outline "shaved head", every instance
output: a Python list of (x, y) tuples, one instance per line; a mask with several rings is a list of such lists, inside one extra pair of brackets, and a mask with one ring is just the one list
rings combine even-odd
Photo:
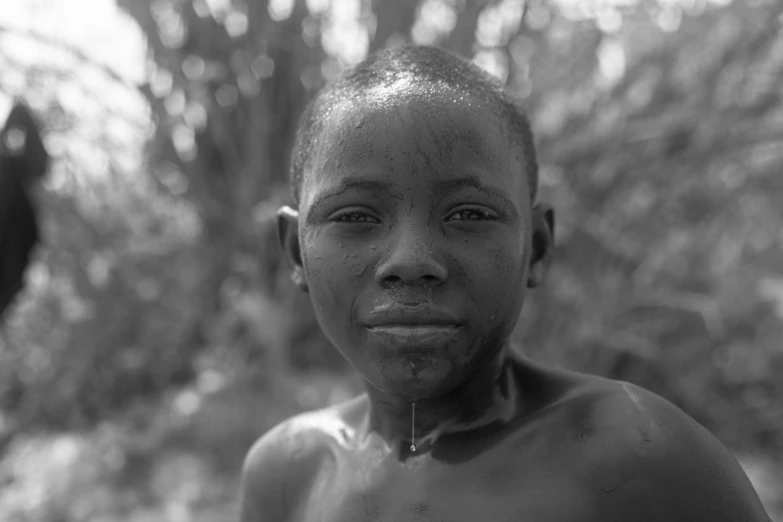
[(298, 205), (304, 172), (311, 167), (314, 151), (320, 140), (329, 139), (327, 122), (332, 113), (342, 107), (358, 104), (371, 106), (404, 103), (413, 100), (435, 101), (466, 105), (478, 105), (487, 110), (495, 117), (512, 153), (516, 155), (522, 164), (529, 184), (531, 199), (535, 199), (538, 181), (538, 168), (534, 142), (528, 119), (522, 108), (512, 100), (497, 80), (471, 62), (455, 54), (436, 47), (424, 46), (406, 46), (389, 49), (373, 55), (346, 71), (336, 80), (322, 89), (306, 107), (299, 124), (293, 150), (289, 177), (293, 199)]

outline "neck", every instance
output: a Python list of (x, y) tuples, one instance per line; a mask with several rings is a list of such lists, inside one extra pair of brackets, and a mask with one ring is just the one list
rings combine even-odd
[(392, 447), (400, 447), (418, 453), (428, 452), (441, 435), (469, 431), (495, 422), (508, 420), (517, 408), (517, 397), (508, 358), (502, 357), (486, 365), (468, 381), (449, 393), (438, 397), (413, 399), (387, 394), (368, 384), (367, 389), (370, 406), (370, 429), (378, 433)]

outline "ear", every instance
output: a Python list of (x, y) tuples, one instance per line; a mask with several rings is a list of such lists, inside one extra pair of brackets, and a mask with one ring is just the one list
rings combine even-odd
[(307, 293), (308, 288), (304, 272), (298, 235), (298, 219), (299, 215), (298, 211), (288, 206), (283, 206), (276, 212), (277, 228), (279, 245), (291, 268), (291, 278), (295, 285)]
[(555, 222), (554, 211), (550, 205), (543, 203), (536, 204), (532, 211), (532, 253), (531, 257), (527, 284), (528, 288), (533, 288), (542, 284), (545, 280), (552, 262), (554, 246), (554, 230)]

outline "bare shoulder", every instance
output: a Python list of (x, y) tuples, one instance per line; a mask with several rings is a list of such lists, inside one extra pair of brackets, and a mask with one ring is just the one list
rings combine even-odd
[(311, 488), (321, 475), (334, 467), (336, 440), (345, 431), (344, 406), (335, 407), (301, 414), (285, 420), (267, 432), (256, 441), (246, 455), (242, 471), (241, 488), (241, 522), (280, 522), (291, 520), (295, 515), (298, 502)]
[(603, 511), (611, 519), (647, 521), (727, 522), (731, 521), (770, 522), (752, 485), (732, 454), (715, 436), (680, 409), (665, 399), (641, 387), (629, 383), (596, 378), (593, 382), (588, 377), (587, 394), (594, 397), (590, 402), (593, 409), (591, 416), (596, 436), (585, 444), (588, 451), (584, 472), (594, 487)]

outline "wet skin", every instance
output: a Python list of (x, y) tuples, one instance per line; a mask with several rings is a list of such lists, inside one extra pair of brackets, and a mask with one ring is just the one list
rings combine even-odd
[(290, 419), (263, 436), (247, 456), (243, 482), (243, 521), (540, 521), (767, 520), (752, 487), (727, 450), (699, 425), (663, 399), (631, 385), (542, 366), (510, 353), (509, 340), (528, 288), (544, 282), (550, 260), (553, 216), (546, 205), (531, 206), (525, 169), (502, 126), (484, 103), (448, 89), (401, 87), (374, 92), (332, 111), (302, 185), (299, 209), (282, 209), (279, 222), (282, 245), (293, 267), (293, 280), (310, 294), (317, 318), (328, 338), (366, 379), (368, 392), (345, 404)]
[(488, 364), (497, 367), (504, 345), (520, 311), (531, 254), (531, 211), (525, 173), (508, 148), (496, 121), (479, 103), (455, 111), (448, 92), (401, 100), (371, 99), (364, 106), (349, 104), (333, 112), (325, 134), (332, 136), (314, 156), (314, 167), (305, 174), (301, 194), (299, 228), (301, 262), (318, 321), (329, 339), (373, 386), (388, 395), (409, 399), (444, 395)]

